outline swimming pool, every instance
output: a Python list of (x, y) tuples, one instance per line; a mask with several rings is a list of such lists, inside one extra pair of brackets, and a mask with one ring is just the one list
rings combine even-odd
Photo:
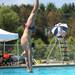
[(75, 66), (66, 66), (62, 67), (58, 66), (60, 67), (35, 67), (33, 68), (33, 72), (32, 73), (28, 73), (26, 69), (26, 68), (21, 67), (17, 68), (0, 68), (0, 75), (75, 75)]

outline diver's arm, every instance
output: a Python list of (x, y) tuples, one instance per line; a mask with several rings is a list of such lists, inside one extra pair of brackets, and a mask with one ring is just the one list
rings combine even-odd
[(32, 23), (34, 18), (39, 6), (39, 0), (35, 0), (34, 6), (29, 17), (27, 21), (26, 26), (30, 27), (30, 26)]

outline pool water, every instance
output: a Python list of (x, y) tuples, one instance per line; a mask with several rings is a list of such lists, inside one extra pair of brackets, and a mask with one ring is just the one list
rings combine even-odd
[(33, 68), (33, 72), (31, 73), (27, 72), (26, 68), (0, 68), (0, 75), (75, 75), (75, 66), (68, 66), (66, 67), (39, 67)]

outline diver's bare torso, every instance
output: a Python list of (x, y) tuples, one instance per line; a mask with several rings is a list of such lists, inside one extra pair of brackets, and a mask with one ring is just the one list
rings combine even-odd
[(29, 34), (28, 36), (29, 31), (26, 30), (26, 27), (21, 38), (21, 44), (24, 44), (28, 42)]

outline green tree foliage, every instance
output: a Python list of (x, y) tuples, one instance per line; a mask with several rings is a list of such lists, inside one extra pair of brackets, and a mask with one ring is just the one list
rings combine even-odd
[(26, 22), (31, 12), (32, 8), (32, 6), (28, 5), (27, 6), (23, 5), (22, 4), (19, 8), (21, 9), (19, 11), (20, 21), (22, 24)]
[(13, 5), (12, 4), (11, 9), (17, 13), (18, 15), (20, 10), (19, 6), (15, 5)]
[(23, 29), (24, 30), (22, 25), (17, 28), (17, 31), (19, 34), (20, 39), (23, 33)]
[[(16, 13), (9, 8), (11, 7), (6, 7), (4, 6), (0, 8), (0, 27), (4, 29), (12, 32), (13, 31), (15, 32), (17, 27), (19, 26), (19, 16), (16, 14), (18, 13)], [(13, 29), (14, 29), (15, 30), (13, 30)]]
[(71, 36), (75, 37), (75, 19), (72, 17), (71, 16), (68, 20), (68, 24), (69, 28), (67, 29), (69, 29), (68, 32), (68, 36)]
[(40, 4), (40, 8), (43, 13), (45, 10), (45, 8), (44, 4)]
[(62, 20), (63, 18), (64, 22), (67, 22), (68, 18), (72, 17), (75, 18), (75, 12), (74, 14), (75, 10), (75, 6), (73, 2), (72, 4), (66, 5), (68, 4), (64, 4), (61, 9), (63, 13), (62, 16)]
[(71, 45), (75, 44), (75, 40), (74, 37), (70, 36), (67, 41), (69, 42), (67, 43)]
[[(49, 12), (47, 17), (48, 19), (47, 18), (48, 22), (48, 26), (51, 27), (60, 22), (60, 14), (57, 12), (52, 11), (50, 12)], [(57, 15), (57, 13), (58, 13), (58, 14)]]
[(37, 38), (41, 38), (47, 45), (48, 43), (48, 38), (46, 34), (45, 36), (45, 29), (48, 27), (47, 22), (47, 18), (44, 5), (42, 4), (41, 4), (36, 16), (36, 21), (35, 19), (36, 23), (36, 36)]
[(46, 12), (49, 13), (51, 11), (56, 11), (56, 9), (57, 9), (53, 3), (49, 3), (46, 8)]
[[(44, 42), (40, 39), (36, 39), (38, 40), (34, 40), (35, 44), (34, 54), (34, 58), (41, 59), (39, 58), (44, 58), (45, 50), (45, 46)], [(35, 52), (35, 50), (36, 50), (36, 51)]]

